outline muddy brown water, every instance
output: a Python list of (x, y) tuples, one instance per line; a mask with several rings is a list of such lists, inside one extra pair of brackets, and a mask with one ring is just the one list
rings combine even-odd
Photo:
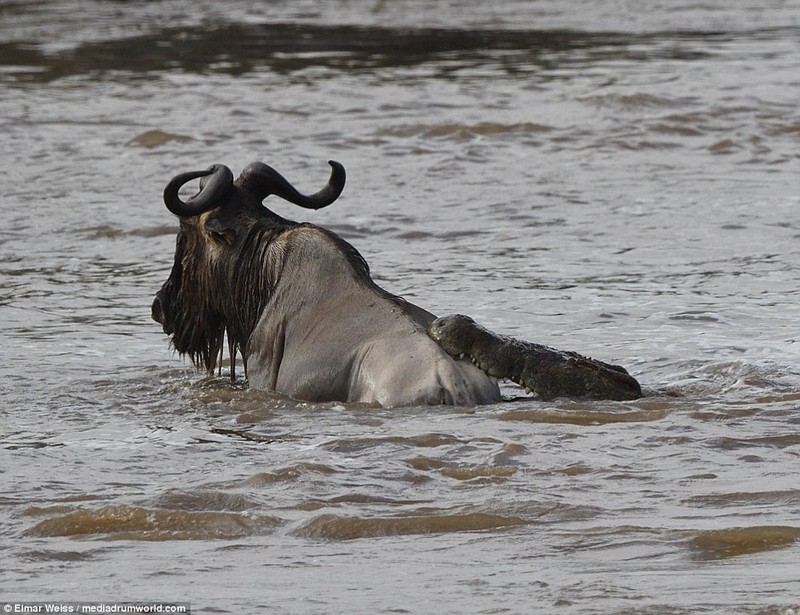
[[(3, 149), (0, 302), (2, 335), (0, 600), (187, 600), (195, 613), (719, 613), (786, 614), (800, 610), (800, 118), (800, 5), (797, 1), (676, 3), (556, 2), (274, 2), (8, 2), (0, 6), (0, 141)], [(626, 365), (649, 393), (635, 403), (518, 400), (479, 408), (372, 408), (303, 403), (200, 375), (173, 353), (149, 313), (150, 301), (171, 267), (176, 223), (160, 202), (161, 189), (174, 174), (223, 161), (236, 171), (255, 159), (267, 161), (308, 191), (325, 183), (330, 157), (346, 165), (349, 182), (339, 202), (319, 213), (272, 202), (277, 213), (332, 228), (361, 250), (380, 284), (438, 314), (466, 313), (493, 330)]]

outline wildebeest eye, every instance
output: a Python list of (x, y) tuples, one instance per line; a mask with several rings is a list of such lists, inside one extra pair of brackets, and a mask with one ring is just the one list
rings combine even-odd
[(236, 236), (236, 233), (234, 229), (226, 225), (216, 218), (212, 218), (206, 223), (204, 228), (212, 240), (222, 243), (229, 244), (233, 243)]

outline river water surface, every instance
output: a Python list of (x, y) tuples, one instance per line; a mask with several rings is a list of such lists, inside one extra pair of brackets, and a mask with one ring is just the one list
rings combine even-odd
[[(504, 2), (351, 0), (334, 2), (28, 1), (0, 3), (0, 141), (3, 159), (0, 240), (0, 326), (3, 336), (0, 423), (0, 600), (189, 601), (194, 613), (711, 613), (788, 614), (800, 608), (800, 2), (793, 0), (678, 2)], [(152, 296), (170, 272), (177, 224), (160, 199), (171, 176), (221, 161), (237, 171), (255, 159), (274, 165), (302, 189), (313, 192), (326, 181), (331, 157), (348, 168), (348, 185), (339, 201), (319, 213), (272, 202), (279, 214), (319, 224), (340, 233), (363, 253), (380, 285), (438, 314), (466, 313), (493, 330), (624, 365), (641, 381), (648, 396), (632, 403), (518, 400), (477, 408), (371, 408), (301, 403), (198, 374), (174, 352), (149, 314)]]

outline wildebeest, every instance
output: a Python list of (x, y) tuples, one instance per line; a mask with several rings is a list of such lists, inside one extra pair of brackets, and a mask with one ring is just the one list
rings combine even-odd
[[(469, 361), (453, 359), (425, 332), (434, 315), (382, 289), (372, 279), (366, 261), (353, 246), (334, 233), (314, 225), (286, 220), (261, 204), (267, 196), (274, 195), (306, 208), (317, 209), (331, 204), (344, 188), (345, 172), (341, 164), (331, 161), (332, 172), (326, 187), (309, 197), (300, 193), (274, 169), (258, 161), (248, 166), (235, 181), (229, 168), (218, 164), (206, 170), (180, 174), (168, 183), (163, 195), (166, 207), (180, 218), (174, 265), (168, 279), (156, 295), (151, 314), (171, 338), (174, 348), (208, 371), (215, 370), (227, 334), (230, 355), (242, 354), (248, 383), (255, 388), (273, 390), (301, 400), (375, 403), (385, 406), (432, 404), (474, 405), (500, 400), (498, 385)], [(202, 177), (199, 194), (185, 202), (177, 195), (181, 186)]]
[[(435, 315), (381, 288), (372, 279), (366, 261), (353, 246), (334, 233), (316, 225), (285, 220), (261, 203), (270, 194), (306, 208), (319, 209), (337, 200), (345, 184), (343, 165), (331, 160), (332, 173), (325, 188), (309, 196), (300, 193), (272, 167), (259, 162), (249, 164), (235, 181), (229, 168), (220, 164), (174, 177), (163, 191), (165, 204), (180, 220), (174, 263), (170, 276), (156, 295), (151, 316), (162, 325), (177, 352), (188, 355), (196, 365), (212, 373), (221, 358), (224, 341), (227, 336), (233, 378), (235, 356), (242, 354), (248, 384), (303, 400), (361, 402), (391, 406), (430, 404), (476, 405), (502, 399), (496, 381), (488, 375), (516, 380), (540, 396), (569, 395), (631, 399), (641, 394), (637, 384), (624, 370), (572, 353), (565, 353), (491, 334), (464, 316), (438, 320), (430, 331)], [(185, 202), (178, 196), (182, 185), (201, 177), (199, 193)]]

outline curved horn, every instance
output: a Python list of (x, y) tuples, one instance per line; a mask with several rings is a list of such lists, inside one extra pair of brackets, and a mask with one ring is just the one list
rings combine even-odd
[[(219, 205), (219, 199), (224, 196), (232, 186), (233, 175), (229, 168), (220, 164), (215, 164), (205, 170), (182, 173), (176, 176), (169, 182), (164, 191), (164, 202), (169, 211), (180, 217), (189, 217), (196, 216), (209, 211)], [(177, 195), (181, 187), (188, 182), (199, 177), (207, 178), (209, 179), (201, 181), (201, 190), (197, 195), (185, 202)]]
[(261, 162), (253, 162), (245, 168), (240, 177), (243, 186), (252, 192), (262, 200), (271, 194), (278, 196), (292, 203), (308, 209), (319, 209), (328, 206), (337, 199), (343, 190), (346, 178), (345, 169), (339, 162), (329, 161), (332, 171), (327, 185), (317, 193), (310, 195), (304, 195), (300, 193), (281, 175), (273, 168)]

